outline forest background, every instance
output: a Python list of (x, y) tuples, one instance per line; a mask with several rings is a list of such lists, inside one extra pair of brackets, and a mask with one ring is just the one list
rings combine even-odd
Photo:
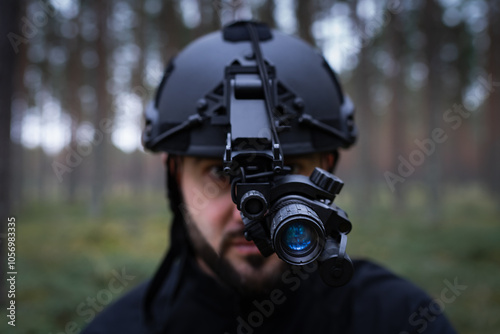
[[(5, 333), (76, 333), (109, 303), (153, 273), (168, 246), (169, 213), (164, 195), (164, 171), (160, 157), (143, 151), (140, 141), (143, 108), (153, 96), (169, 59), (195, 38), (236, 19), (259, 19), (282, 31), (299, 36), (322, 51), (356, 105), (359, 140), (354, 148), (342, 153), (337, 175), (346, 183), (337, 203), (348, 212), (354, 227), (347, 247), (352, 257), (369, 257), (427, 290), (461, 333), (497, 333), (500, 329), (500, 130), (500, 1), (468, 0), (411, 1), (401, 0), (310, 1), (290, 0), (136, 0), (83, 1), (77, 0), (5, 0), (0, 2), (0, 239), (2, 268), (0, 332)], [(16, 297), (9, 297), (7, 223), (12, 216), (16, 223)], [(466, 287), (450, 303), (442, 300), (442, 290), (455, 281)], [(9, 301), (16, 301), (16, 327), (8, 326)], [(110, 291), (109, 284), (116, 277), (122, 277), (120, 289)]]

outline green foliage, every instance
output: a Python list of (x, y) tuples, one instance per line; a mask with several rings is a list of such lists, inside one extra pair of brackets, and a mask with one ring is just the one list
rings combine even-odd
[[(349, 213), (354, 228), (349, 237), (348, 250), (351, 257), (363, 257), (373, 259), (423, 288), (434, 298), (440, 299), (442, 290), (446, 288), (445, 279), (452, 283), (456, 279), (461, 284), (468, 287), (453, 303), (445, 303), (444, 311), (459, 333), (498, 333), (500, 326), (500, 283), (499, 279), (500, 249), (500, 217), (498, 213), (498, 204), (477, 187), (469, 187), (460, 188), (454, 187), (443, 191), (443, 204), (439, 221), (431, 223), (428, 219), (425, 199), (421, 198), (422, 191), (417, 186), (411, 191), (407, 200), (407, 209), (403, 212), (394, 212), (388, 204), (369, 209), (369, 217), (358, 216), (351, 201), (339, 205)], [(345, 196), (349, 200), (349, 190), (347, 188)]]
[[(16, 328), (7, 327), (5, 320), (0, 325), (0, 333), (60, 333), (71, 332), (72, 328), (83, 328), (90, 320), (93, 311), (96, 315), (101, 307), (117, 300), (119, 296), (134, 286), (151, 276), (168, 245), (167, 234), (170, 219), (163, 196), (159, 194), (151, 194), (137, 198), (115, 197), (107, 203), (102, 217), (98, 219), (87, 216), (87, 207), (82, 204), (70, 205), (52, 202), (35, 204), (25, 208), (17, 218), (17, 255)], [(109, 284), (114, 277), (113, 272), (121, 273), (123, 269), (127, 275), (135, 276), (125, 284), (114, 283), (115, 290), (120, 289), (119, 293), (110, 293)], [(87, 298), (96, 299), (97, 306), (93, 307)]]
[[(97, 298), (96, 315), (102, 306), (99, 299), (107, 304), (116, 300), (120, 295), (150, 276), (155, 270), (168, 245), (168, 230), (170, 218), (162, 194), (148, 194), (135, 197), (115, 196), (105, 204), (103, 215), (100, 219), (90, 218), (86, 213), (86, 208), (83, 204), (39, 203), (25, 208), (17, 218), (18, 224), (17, 327), (7, 329), (5, 321), (0, 324), (0, 333), (65, 333), (74, 328), (83, 328), (91, 319), (89, 300)], [(500, 282), (498, 278), (500, 258), (500, 226), (495, 204), (478, 189), (452, 189), (443, 201), (442, 217), (436, 225), (426, 221), (425, 203), (419, 199), (418, 190), (412, 193), (408, 201), (412, 203), (405, 212), (395, 213), (388, 202), (370, 210), (369, 218), (358, 215), (348, 188), (340, 204), (350, 215), (354, 228), (349, 237), (348, 250), (352, 257), (371, 258), (424, 288), (433, 298), (439, 298), (447, 280), (453, 282), (455, 278), (468, 287), (454, 302), (445, 304), (445, 312), (460, 333), (497, 333), (500, 328)], [(109, 293), (109, 285), (117, 270), (135, 277), (118, 293)]]

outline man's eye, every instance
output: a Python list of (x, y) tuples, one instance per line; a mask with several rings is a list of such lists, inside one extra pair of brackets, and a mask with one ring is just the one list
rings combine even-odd
[(229, 176), (223, 171), (222, 166), (212, 166), (209, 171), (210, 176), (215, 179), (222, 182), (228, 182), (229, 180)]

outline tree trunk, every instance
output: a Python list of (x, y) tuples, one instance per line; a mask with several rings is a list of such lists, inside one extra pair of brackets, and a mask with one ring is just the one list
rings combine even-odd
[(298, 28), (298, 33), (299, 37), (310, 43), (312, 45), (316, 45), (314, 37), (312, 33), (312, 25), (314, 21), (315, 15), (315, 6), (314, 8), (315, 2), (313, 1), (306, 1), (298, 0), (296, 4), (296, 12), (295, 12), (297, 20)]
[(166, 64), (179, 50), (181, 46), (181, 35), (183, 35), (185, 31), (184, 25), (178, 14), (176, 2), (172, 0), (167, 0), (164, 4), (165, 7), (164, 12), (164, 18), (165, 25), (163, 31), (160, 35), (161, 41), (166, 41), (166, 45), (164, 46), (162, 54), (164, 57), (164, 64)]
[(218, 12), (219, 8), (218, 9), (219, 4), (215, 1), (205, 0), (198, 0), (198, 4), (199, 10), (201, 17), (200, 24), (196, 27), (195, 32), (195, 37), (201, 36), (206, 34), (209, 32), (219, 29), (221, 25), (220, 12)]
[[(135, 40), (140, 50), (139, 58), (136, 67), (133, 72), (132, 79), (132, 92), (137, 94), (142, 100), (142, 107), (145, 108), (147, 102), (145, 99), (149, 97), (142, 93), (146, 91), (143, 83), (142, 76), (145, 69), (145, 59), (144, 52), (146, 48), (146, 20), (145, 15), (142, 10), (143, 6), (143, 0), (137, 1), (136, 10), (138, 23), (135, 32)], [(132, 184), (132, 188), (137, 195), (144, 187), (144, 171), (145, 159), (138, 154), (139, 152), (134, 151), (126, 157), (131, 160), (132, 166), (131, 171), (133, 172), (129, 175), (129, 179)]]
[[(11, 188), (9, 191), (10, 204), (14, 210), (21, 209), (27, 196), (25, 171), (27, 165), (25, 161), (27, 153), (21, 142), (21, 126), (28, 104), (29, 99), (28, 92), (24, 83), (24, 76), (25, 70), (28, 64), (27, 53), (27, 47), (22, 45), (16, 55), (16, 71), (17, 75), (13, 78), (13, 87), (15, 96), (24, 105), (18, 105), (19, 110), (13, 110), (12, 114), (11, 125), (16, 123), (17, 129), (13, 138), (15, 142), (11, 143), (10, 160), (12, 161), (11, 166), (19, 166), (16, 168), (11, 168)], [(24, 13), (25, 9), (25, 4), (23, 0), (19, 6), (21, 7), (18, 13)], [(2, 75), (0, 79), (7, 78)], [(6, 50), (2, 46), (2, 50)]]
[[(500, 137), (498, 129), (500, 122), (500, 65), (499, 61), (500, 57), (500, 26), (498, 19), (500, 12), (500, 7), (497, 2), (496, 5), (490, 3), (489, 18), (488, 23), (489, 27), (488, 31), (490, 39), (490, 48), (488, 53), (487, 68), (488, 78), (484, 78), (491, 87), (487, 87), (489, 94), (486, 105), (486, 141), (483, 146), (485, 150), (483, 165), (485, 169), (485, 183), (491, 194), (497, 198), (497, 204), (500, 199)], [(489, 82), (490, 76), (492, 82)]]
[[(426, 37), (425, 51), (425, 57), (428, 69), (428, 75), (426, 89), (427, 118), (424, 134), (425, 138), (430, 138), (432, 130), (438, 128), (442, 115), (440, 101), (441, 94), (440, 73), (441, 66), (440, 55), (441, 35), (442, 27), (440, 23), (442, 11), (440, 5), (434, 1), (426, 1), (424, 7), (422, 14), (423, 30)], [(427, 185), (428, 195), (428, 218), (431, 223), (436, 224), (440, 218), (440, 201), (441, 167), (439, 157), (439, 147), (436, 147), (434, 152), (424, 158), (425, 181)]]
[[(358, 170), (356, 174), (358, 182), (356, 186), (357, 198), (356, 209), (363, 218), (369, 214), (371, 205), (373, 204), (373, 191), (374, 169), (376, 168), (372, 154), (373, 149), (371, 144), (375, 135), (373, 111), (369, 100), (370, 92), (370, 86), (369, 88), (371, 74), (370, 63), (368, 56), (368, 49), (364, 46), (359, 52), (359, 61), (353, 78), (356, 89), (353, 93), (353, 96), (357, 114), (356, 119), (360, 134), (358, 144), (358, 155), (360, 159), (357, 166)], [(356, 8), (358, 1), (352, 1), (351, 6), (352, 17), (359, 32), (364, 30), (363, 23), (356, 13)]]
[[(0, 2), (0, 36), (2, 36), (0, 44), (0, 162), (0, 255), (0, 264), (3, 268), (7, 268), (6, 259), (6, 248), (7, 242), (6, 233), (6, 229), (9, 217), (12, 217), (11, 206), (11, 199), (10, 195), (12, 170), (11, 161), (11, 154), (12, 146), (10, 138), (11, 120), (11, 100), (13, 93), (15, 68), (17, 56), (11, 41), (8, 37), (15, 33), (19, 36), (22, 36), (18, 28), (21, 5), (20, 1), (16, 0), (5, 0)], [(2, 269), (0, 275), (0, 292), (2, 304), (7, 295), (5, 284), (6, 280), (5, 276), (6, 270)]]
[(259, 10), (258, 15), (260, 20), (268, 25), (273, 28), (277, 25), (274, 18), (275, 2), (274, 0), (265, 0), (263, 5), (259, 6)]
[[(403, 23), (400, 16), (394, 15), (391, 19), (390, 25), (387, 30), (389, 33), (388, 40), (391, 57), (396, 60), (396, 67), (389, 80), (389, 86), (393, 95), (392, 100), (389, 106), (391, 149), (391, 171), (397, 171), (399, 163), (398, 155), (405, 151), (405, 117), (403, 105), (404, 103), (403, 68), (404, 64), (402, 64), (404, 51)], [(393, 189), (394, 207), (396, 212), (400, 212), (404, 211), (405, 205), (404, 190), (405, 185), (398, 182)]]
[[(71, 117), (70, 135), (71, 137), (69, 147), (75, 151), (77, 148), (77, 142), (76, 133), (79, 125), (82, 120), (82, 113), (78, 90), (83, 79), (82, 76), (82, 67), (80, 59), (80, 53), (82, 45), (80, 34), (79, 34), (65, 44), (69, 47), (69, 56), (67, 64), (65, 83), (66, 81), (68, 85), (64, 87), (61, 98), (63, 110), (69, 113)], [(66, 174), (66, 192), (67, 194), (66, 199), (68, 203), (74, 203), (76, 198), (80, 177), (82, 174), (81, 169), (75, 168), (72, 172)], [(71, 21), (76, 24), (79, 22), (75, 19)]]
[(107, 58), (108, 52), (107, 48), (109, 44), (107, 25), (109, 6), (108, 2), (100, 1), (96, 3), (97, 23), (99, 31), (99, 37), (97, 41), (97, 52), (99, 60), (99, 66), (98, 66), (96, 87), (97, 93), (97, 110), (94, 116), (94, 126), (96, 132), (100, 132), (103, 136), (102, 142), (94, 146), (93, 157), (94, 161), (93, 170), (90, 210), (91, 216), (99, 216), (101, 213), (107, 177), (107, 159), (109, 134), (102, 130), (111, 122), (109, 95), (107, 91), (106, 82), (108, 78), (108, 74)]

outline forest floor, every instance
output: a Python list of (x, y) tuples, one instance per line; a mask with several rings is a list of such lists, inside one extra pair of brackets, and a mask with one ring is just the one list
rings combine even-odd
[[(168, 245), (168, 228), (170, 220), (162, 194), (149, 193), (141, 196), (117, 195), (107, 200), (100, 218), (90, 218), (84, 204), (63, 205), (53, 201), (27, 205), (16, 218), (17, 227), (16, 244), (16, 328), (8, 327), (5, 315), (0, 324), (0, 333), (77, 333), (107, 305), (131, 288), (149, 277), (156, 269)], [(349, 237), (348, 252), (352, 258), (369, 258), (422, 287), (442, 305), (445, 313), (459, 332), (465, 334), (495, 334), (500, 332), (500, 219), (497, 205), (482, 190), (474, 189), (450, 191), (443, 201), (439, 218), (433, 223), (428, 223), (425, 201), (420, 201), (418, 193), (408, 207), (398, 212), (382, 202), (363, 215), (358, 214), (353, 204), (355, 196), (348, 193), (338, 203), (349, 214), (354, 227)], [(442, 300), (442, 290), (457, 281), (462, 287), (452, 300)]]

